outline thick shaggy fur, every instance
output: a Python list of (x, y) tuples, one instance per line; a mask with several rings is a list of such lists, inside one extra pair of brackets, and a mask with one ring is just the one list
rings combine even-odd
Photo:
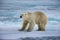
[(20, 31), (26, 30), (24, 29), (26, 28), (28, 23), (29, 23), (29, 27), (28, 27), (27, 31), (31, 31), (36, 23), (38, 26), (38, 31), (45, 31), (45, 27), (47, 23), (48, 19), (46, 15), (42, 12), (27, 12), (23, 14), (22, 17), (24, 21), (23, 22), (22, 29), (21, 27)]

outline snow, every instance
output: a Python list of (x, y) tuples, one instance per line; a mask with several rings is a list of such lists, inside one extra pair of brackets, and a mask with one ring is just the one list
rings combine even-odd
[(49, 32), (21, 32), (13, 34), (6, 34), (2, 35), (1, 33), (1, 38), (0, 39), (16, 39), (29, 37), (42, 37), (55, 36), (60, 36), (59, 34), (60, 34), (59, 32), (51, 32), (47, 31)]
[(22, 31), (17, 31), (13, 32), (9, 32), (11, 33), (7, 32), (9, 33), (5, 32), (6, 33), (0, 32), (0, 39), (16, 39), (29, 37), (34, 37), (32, 38), (39, 37), (47, 37), (51, 36), (49, 37), (56, 36), (60, 36), (60, 32), (58, 31), (34, 31), (30, 32)]
[(56, 36), (60, 36), (60, 27), (59, 29), (60, 26), (51, 25), (50, 27), (50, 24), (46, 25), (46, 31), (35, 31), (37, 30), (37, 26), (36, 24), (34, 28), (31, 32), (23, 31), (18, 31), (19, 28), (21, 28), (22, 24), (18, 25), (20, 23), (14, 23), (17, 25), (13, 25), (15, 24), (13, 23), (8, 24), (0, 23), (0, 39), (17, 39), (30, 37), (28, 38), (32, 37), (30, 38), (34, 38), (39, 37), (37, 38), (45, 37), (49, 37)]

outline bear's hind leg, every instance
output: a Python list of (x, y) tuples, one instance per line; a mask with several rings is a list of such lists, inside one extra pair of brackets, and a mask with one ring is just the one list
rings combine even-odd
[(39, 26), (41, 27), (41, 31), (45, 31), (45, 26), (46, 25), (42, 24)]
[(23, 25), (21, 29), (18, 30), (21, 31), (25, 30), (26, 26), (27, 28), (28, 21), (25, 20), (23, 23)]
[(43, 24), (38, 24), (38, 31), (45, 31), (45, 25)]

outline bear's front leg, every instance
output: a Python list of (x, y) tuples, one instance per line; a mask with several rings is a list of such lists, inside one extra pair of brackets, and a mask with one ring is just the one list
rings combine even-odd
[(29, 26), (27, 30), (28, 32), (32, 31), (33, 28), (35, 24), (34, 22), (30, 22)]
[(26, 26), (27, 28), (28, 21), (24, 20), (23, 24), (21, 29), (18, 30), (21, 31), (25, 30)]

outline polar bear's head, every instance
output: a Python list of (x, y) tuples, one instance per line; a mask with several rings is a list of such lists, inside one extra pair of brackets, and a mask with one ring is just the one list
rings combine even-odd
[(26, 19), (29, 19), (30, 17), (30, 12), (26, 12), (22, 14), (21, 13), (20, 18)]

